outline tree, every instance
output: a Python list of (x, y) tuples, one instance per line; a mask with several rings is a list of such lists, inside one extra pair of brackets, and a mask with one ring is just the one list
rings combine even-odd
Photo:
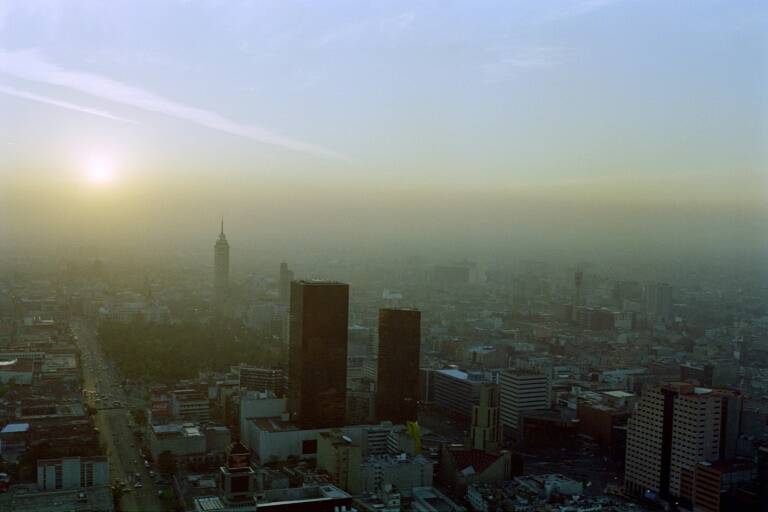
[(158, 457), (158, 470), (162, 473), (173, 473), (175, 469), (175, 463), (173, 455), (170, 451), (165, 451), (160, 453)]
[(145, 425), (147, 421), (147, 416), (145, 411), (141, 409), (132, 409), (131, 413), (136, 424), (141, 425)]
[(114, 483), (111, 488), (114, 508), (117, 511), (121, 510), (120, 504), (124, 493), (122, 486), (117, 483)]

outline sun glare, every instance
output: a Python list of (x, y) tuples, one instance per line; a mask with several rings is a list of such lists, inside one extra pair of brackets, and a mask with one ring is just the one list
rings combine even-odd
[(108, 158), (101, 156), (96, 157), (92, 157), (86, 162), (85, 169), (85, 177), (90, 184), (99, 185), (105, 185), (111, 183), (115, 178), (115, 169), (114, 162)]

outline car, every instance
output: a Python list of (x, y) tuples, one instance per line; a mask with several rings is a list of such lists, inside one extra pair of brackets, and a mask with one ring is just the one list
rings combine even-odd
[(150, 463), (146, 460), (144, 460), (144, 464), (145, 468), (149, 468), (150, 467)]
[(137, 481), (136, 483), (135, 481), (134, 488), (142, 488), (143, 486), (141, 482)]

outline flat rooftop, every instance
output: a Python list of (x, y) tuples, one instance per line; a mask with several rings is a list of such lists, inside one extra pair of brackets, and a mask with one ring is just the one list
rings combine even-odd
[(0, 510), (7, 510), (17, 512), (109, 512), (114, 511), (111, 490), (107, 487), (97, 487), (80, 490), (52, 491), (40, 491), (35, 488), (26, 487), (16, 488), (5, 494), (0, 494)]
[(261, 430), (268, 432), (296, 431), (301, 430), (298, 426), (288, 421), (284, 421), (277, 417), (270, 418), (254, 418), (249, 420)]
[(173, 424), (153, 425), (152, 428), (156, 435), (176, 435), (188, 437), (195, 436), (203, 436), (199, 426), (192, 424), (185, 424), (171, 423)]
[(23, 433), (29, 431), (30, 423), (10, 423), (5, 426), (0, 433), (1, 434), (19, 433)]

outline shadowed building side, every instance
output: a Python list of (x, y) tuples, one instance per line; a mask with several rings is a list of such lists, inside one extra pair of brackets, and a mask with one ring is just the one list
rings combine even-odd
[(379, 314), (379, 344), (377, 402), (377, 412), (379, 421), (388, 420), (398, 424), (417, 420), (417, 404), (419, 393), (420, 329), (421, 311), (410, 309), (380, 309)]
[(290, 299), (289, 387), (288, 406), (293, 419), (303, 428), (318, 428), (339, 427), (345, 425), (346, 401), (346, 378), (348, 327), (348, 304), (349, 286), (343, 283), (320, 281), (292, 281)]

